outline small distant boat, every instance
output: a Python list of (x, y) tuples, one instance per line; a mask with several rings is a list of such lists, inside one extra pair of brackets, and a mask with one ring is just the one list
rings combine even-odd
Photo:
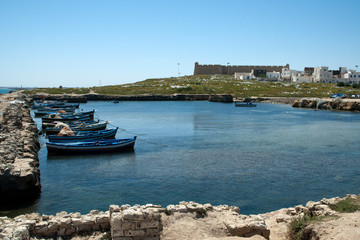
[(61, 136), (55, 135), (48, 135), (48, 138), (50, 142), (59, 142), (80, 141), (96, 140), (103, 139), (114, 139), (116, 135), (118, 128), (114, 128), (116, 129), (103, 130), (93, 131), (76, 131), (72, 133), (75, 134), (71, 136), (65, 135)]
[[(108, 122), (103, 122), (101, 123), (92, 121), (92, 123), (86, 123), (86, 122), (79, 124), (74, 125), (70, 125), (70, 129), (73, 131), (87, 131), (104, 130), (106, 129)], [(47, 127), (44, 129), (47, 135), (53, 135), (59, 133), (63, 126), (58, 126), (60, 127)]]
[(113, 103), (119, 103), (119, 100), (114, 100)]
[(90, 141), (78, 142), (68, 142), (64, 143), (48, 142), (46, 143), (48, 151), (48, 153), (57, 153), (55, 152), (62, 153), (89, 153), (100, 152), (117, 151), (132, 150), (134, 147), (136, 139), (136, 135), (135, 137), (126, 139), (110, 139)]
[(237, 107), (256, 107), (257, 105), (251, 102), (234, 102), (236, 108)]

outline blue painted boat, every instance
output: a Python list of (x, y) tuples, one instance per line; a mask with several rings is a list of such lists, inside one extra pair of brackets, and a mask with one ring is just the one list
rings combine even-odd
[(42, 117), (43, 118), (60, 118), (68, 118), (80, 116), (87, 116), (94, 117), (95, 110), (91, 110), (93, 111), (80, 112), (64, 113), (59, 112), (55, 113), (49, 113), (49, 114)]
[(55, 114), (63, 112), (66, 114), (74, 113), (75, 112), (75, 108), (44, 108), (46, 109), (42, 109), (36, 110), (34, 111), (35, 117), (44, 117), (51, 114)]
[(236, 108), (237, 107), (256, 107), (257, 105), (251, 102), (234, 102)]
[(54, 122), (52, 121), (67, 122), (80, 121), (93, 120), (94, 116), (90, 114), (91, 115), (83, 115), (67, 116), (49, 117), (43, 117), (41, 118), (43, 123)]
[(80, 103), (70, 103), (55, 101), (49, 101), (51, 102), (46, 102), (40, 103), (34, 102), (34, 105), (31, 107), (34, 109), (41, 109), (49, 107), (52, 108), (59, 108), (70, 107), (79, 108)]
[[(70, 124), (69, 126), (72, 131), (89, 131), (102, 130), (106, 129), (108, 122), (96, 122), (92, 121), (90, 122), (79, 122), (79, 124)], [(62, 128), (62, 126), (58, 126), (60, 127), (48, 127), (44, 128), (45, 132), (49, 135), (51, 134), (51, 135), (59, 133)]]
[(61, 136), (57, 135), (48, 135), (48, 138), (50, 142), (60, 142), (79, 141), (83, 141), (105, 139), (114, 139), (116, 135), (118, 128), (114, 128), (116, 129), (103, 130), (93, 131), (78, 131), (72, 132), (75, 134), (71, 136), (65, 135)]
[(112, 151), (119, 151), (132, 150), (134, 147), (136, 139), (136, 136), (132, 138), (122, 139), (109, 139), (89, 141), (79, 142), (68, 142), (64, 143), (48, 142), (46, 143), (48, 151), (48, 153), (87, 153), (107, 152)]

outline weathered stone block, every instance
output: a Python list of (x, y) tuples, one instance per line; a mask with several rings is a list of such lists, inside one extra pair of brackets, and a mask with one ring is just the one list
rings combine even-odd
[(145, 222), (140, 222), (140, 229), (156, 228), (159, 227), (159, 221), (145, 221), (147, 222), (143, 221)]
[(111, 235), (112, 239), (116, 238), (117, 237), (124, 237), (124, 232), (121, 230), (115, 230), (111, 229)]
[(133, 237), (138, 237), (145, 236), (145, 231), (141, 230), (128, 230), (124, 231), (124, 236)]

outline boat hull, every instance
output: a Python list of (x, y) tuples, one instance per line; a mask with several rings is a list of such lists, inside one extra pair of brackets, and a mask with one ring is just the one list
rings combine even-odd
[(114, 139), (116, 135), (118, 128), (114, 129), (105, 130), (93, 131), (83, 131), (73, 132), (76, 134), (73, 136), (66, 136), (48, 135), (48, 138), (50, 142), (55, 142), (84, 141), (104, 139)]
[[(82, 127), (70, 127), (72, 131), (89, 131), (102, 130), (106, 129), (108, 123), (106, 122), (104, 123), (97, 123), (89, 125)], [(61, 128), (48, 127), (44, 129), (47, 135), (52, 135), (56, 134), (60, 132)]]
[(105, 152), (120, 151), (133, 150), (136, 139), (136, 135), (134, 138), (124, 139), (102, 140), (87, 142), (65, 143), (59, 143), (49, 142), (45, 145), (47, 145), (48, 153), (100, 153)]

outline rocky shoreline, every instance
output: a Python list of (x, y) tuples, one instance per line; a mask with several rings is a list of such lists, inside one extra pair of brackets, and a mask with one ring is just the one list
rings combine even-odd
[(41, 191), (38, 152), (40, 148), (38, 140), (37, 128), (30, 114), (28, 107), (29, 100), (26, 96), (13, 93), (0, 96), (0, 127), (1, 131), (0, 136), (0, 153), (1, 157), (0, 162), (0, 203), (7, 206), (19, 204), (36, 199)]
[(304, 98), (302, 99), (298, 99), (293, 102), (292, 107), (307, 108), (322, 110), (329, 110), (350, 111), (360, 111), (360, 99), (342, 99), (338, 98), (334, 99), (327, 98), (323, 99), (316, 98), (306, 99), (308, 98)]
[(224, 205), (216, 206), (209, 204), (200, 204), (193, 202), (181, 202), (176, 205), (170, 205), (164, 208), (159, 205), (148, 204), (131, 206), (127, 205), (110, 205), (109, 210), (105, 212), (94, 210), (87, 214), (61, 212), (54, 215), (42, 215), (35, 213), (18, 216), (12, 219), (5, 217), (0, 217), (0, 238), (5, 240), (52, 239), (100, 239), (127, 240), (153, 240), (160, 239), (164, 240), (181, 239), (232, 239), (283, 240), (288, 239), (288, 226), (293, 219), (302, 217), (306, 215), (311, 216), (332, 217), (328, 219), (335, 221), (330, 229), (325, 228), (321, 225), (328, 220), (309, 226), (307, 230), (308, 239), (357, 239), (360, 235), (357, 223), (358, 212), (348, 216), (351, 222), (346, 222), (347, 226), (346, 238), (330, 238), (343, 229), (334, 230), (336, 225), (340, 225), (346, 216), (332, 210), (329, 206), (347, 198), (357, 198), (357, 195), (348, 195), (343, 198), (336, 197), (315, 202), (311, 201), (304, 206), (300, 205), (290, 208), (286, 208), (264, 214), (252, 215), (241, 215), (238, 207)]
[(111, 101), (115, 100), (122, 101), (201, 101), (224, 102), (233, 102), (233, 98), (231, 94), (183, 94), (161, 95), (152, 95), (148, 94), (142, 95), (114, 95), (90, 94), (43, 94), (39, 93), (34, 95), (28, 95), (28, 97), (34, 100), (65, 100), (69, 102), (76, 102), (83, 103), (89, 101)]

